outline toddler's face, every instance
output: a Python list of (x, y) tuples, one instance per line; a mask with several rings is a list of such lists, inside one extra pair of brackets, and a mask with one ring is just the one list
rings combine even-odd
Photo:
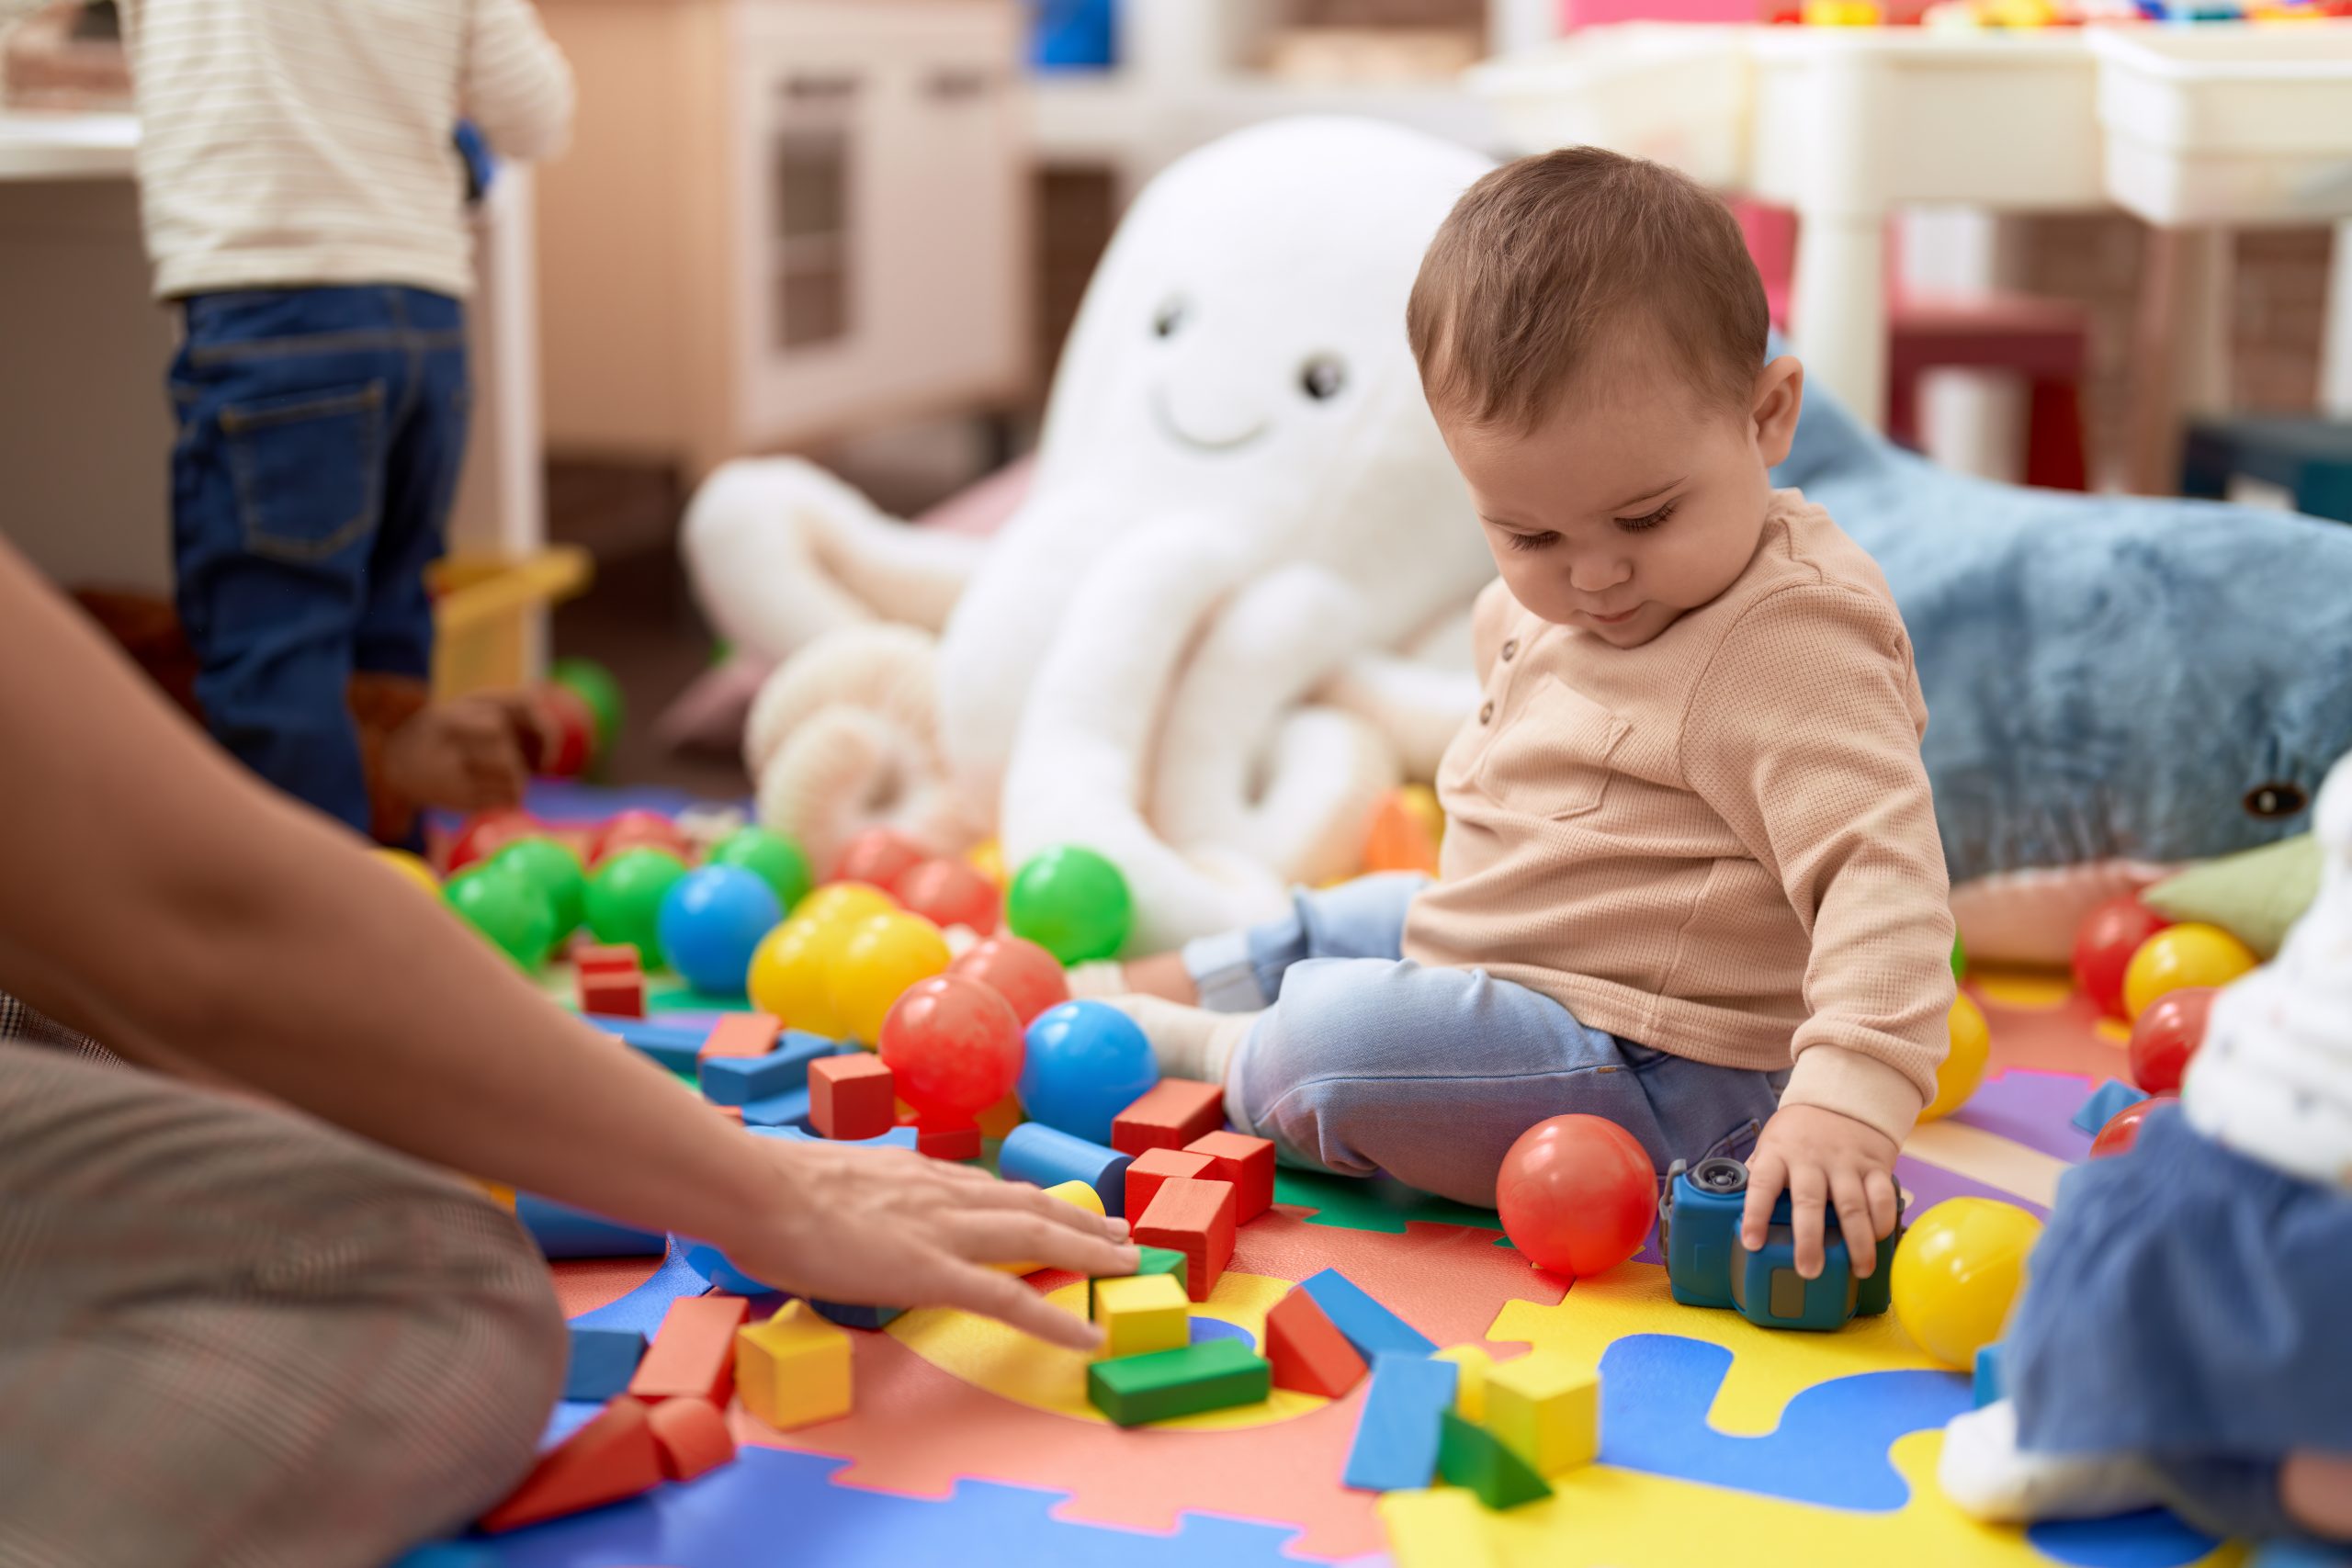
[(1643, 371), (1611, 381), (1603, 392), (1579, 388), (1531, 433), (1480, 427), (1440, 416), (1441, 428), (1469, 489), (1499, 570), (1518, 603), (1547, 621), (1577, 628), (1623, 649), (1658, 637), (1679, 615), (1715, 599), (1740, 575), (1757, 548), (1770, 492), (1767, 470), (1786, 457), (1801, 399), (1802, 370), (1786, 355), (1759, 371), (1750, 407), (1737, 410), (1706, 400), (1679, 378)]

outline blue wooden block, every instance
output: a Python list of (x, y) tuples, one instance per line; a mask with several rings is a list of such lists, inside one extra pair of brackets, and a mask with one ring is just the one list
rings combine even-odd
[(707, 1280), (711, 1288), (727, 1294), (754, 1296), (774, 1293), (775, 1287), (738, 1269), (718, 1247), (705, 1242), (690, 1241), (681, 1235), (682, 1255), (688, 1267)]
[(1073, 1179), (1084, 1182), (1101, 1196), (1107, 1215), (1124, 1216), (1125, 1176), (1132, 1156), (1039, 1122), (1028, 1122), (1016, 1126), (1001, 1142), (997, 1172), (1004, 1179), (1029, 1182), (1046, 1189)]
[(2006, 1393), (2002, 1364), (2002, 1347), (1998, 1340), (1980, 1348), (1973, 1359), (1973, 1393), (1975, 1407), (1982, 1408), (2003, 1398)]
[(756, 1135), (804, 1142), (824, 1143), (838, 1147), (861, 1148), (900, 1148), (920, 1152), (917, 1130), (911, 1126), (896, 1128), (872, 1138), (858, 1140), (833, 1140), (821, 1138), (799, 1126), (752, 1127)]
[(1351, 1488), (1376, 1491), (1424, 1488), (1432, 1484), (1438, 1461), (1442, 1412), (1453, 1406), (1460, 1370), (1454, 1363), (1408, 1353), (1383, 1353), (1373, 1358), (1372, 1381), (1343, 1473), (1343, 1483)]
[(583, 1015), (587, 1021), (608, 1032), (671, 1071), (695, 1072), (701, 1047), (708, 1032), (707, 1027), (688, 1027), (650, 1021), (597, 1015)]
[(1374, 1299), (1336, 1269), (1326, 1269), (1300, 1282), (1303, 1288), (1367, 1362), (1384, 1352), (1425, 1356), (1436, 1349), (1433, 1342)]
[(646, 1336), (635, 1330), (575, 1326), (569, 1326), (570, 1349), (563, 1399), (605, 1402), (626, 1391), (647, 1348)]
[(907, 1309), (898, 1307), (866, 1306), (810, 1300), (809, 1306), (820, 1316), (839, 1325), (870, 1331), (880, 1331)]
[(811, 1130), (810, 1094), (805, 1087), (786, 1090), (769, 1098), (755, 1100), (741, 1105), (744, 1125), (757, 1129), (787, 1129), (807, 1132)]
[(663, 1233), (637, 1230), (532, 1194), (516, 1193), (515, 1215), (548, 1259), (560, 1259), (661, 1256), (668, 1250), (668, 1237)]
[(786, 1030), (774, 1050), (756, 1057), (711, 1057), (698, 1063), (698, 1082), (705, 1097), (715, 1103), (741, 1107), (805, 1089), (808, 1066), (813, 1061), (837, 1053), (837, 1043), (805, 1032)]
[(2095, 1089), (2072, 1117), (2071, 1123), (2077, 1129), (2094, 1136), (2120, 1111), (2149, 1097), (2142, 1090), (2118, 1080), (2109, 1079)]
[(499, 1568), (499, 1554), (490, 1546), (475, 1542), (452, 1540), (428, 1543), (416, 1547), (391, 1564), (388, 1568)]

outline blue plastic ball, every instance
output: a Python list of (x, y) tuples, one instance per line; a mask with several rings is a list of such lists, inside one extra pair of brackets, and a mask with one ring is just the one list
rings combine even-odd
[(752, 955), (763, 938), (783, 919), (780, 903), (768, 883), (753, 872), (734, 865), (707, 865), (681, 876), (664, 894), (657, 918), (660, 946), (670, 964), (696, 991), (716, 996), (743, 995)]
[(1114, 1118), (1158, 1083), (1160, 1075), (1149, 1043), (1139, 1026), (1114, 1008), (1100, 1002), (1080, 999), (1054, 1007), (1035, 1019), (1026, 1031), (1024, 1062), (1015, 1093), (1028, 1118), (1099, 1145), (1110, 1144)]

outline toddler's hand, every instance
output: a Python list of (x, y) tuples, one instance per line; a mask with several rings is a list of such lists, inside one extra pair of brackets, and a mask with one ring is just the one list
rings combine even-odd
[(1100, 1344), (1101, 1331), (1086, 1319), (1054, 1306), (1018, 1276), (984, 1267), (990, 1262), (1028, 1261), (1094, 1276), (1132, 1272), (1138, 1260), (1125, 1221), (1100, 1217), (1023, 1184), (999, 1181), (983, 1170), (899, 1150), (857, 1149), (756, 1139), (778, 1175), (776, 1201), (766, 1213), (746, 1217), (746, 1235), (719, 1243), (740, 1269), (783, 1290), (815, 1299), (888, 1306), (950, 1305), (993, 1317), (1054, 1343), (1084, 1351)]
[(491, 809), (519, 804), (527, 780), (527, 755), (553, 750), (548, 717), (527, 693), (496, 692), (472, 694), (421, 709), (386, 739), (383, 758), (385, 782), (404, 802), (463, 812)]
[(1873, 1243), (1892, 1232), (1898, 1219), (1898, 1199), (1893, 1173), (1898, 1146), (1881, 1132), (1849, 1117), (1813, 1105), (1782, 1106), (1766, 1123), (1748, 1163), (1749, 1179), (1742, 1221), (1742, 1244), (1752, 1251), (1764, 1247), (1772, 1209), (1783, 1188), (1791, 1194), (1795, 1267), (1806, 1280), (1818, 1277), (1825, 1264), (1825, 1203), (1834, 1202), (1857, 1278), (1867, 1278), (1876, 1268), (1876, 1246), (1860, 1244), (1866, 1235)]

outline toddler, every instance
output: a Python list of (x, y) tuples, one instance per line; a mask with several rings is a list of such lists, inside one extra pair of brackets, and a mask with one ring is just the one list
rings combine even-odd
[(2132, 1152), (2070, 1171), (2030, 1266), (2030, 1282), (2007, 1330), (2003, 1358), (2009, 1396), (1952, 1422), (1939, 1465), (1943, 1488), (1969, 1511), (1998, 1521), (2097, 1516), (2163, 1502), (2217, 1534), (2352, 1539), (2352, 1359), (2343, 1350), (2342, 1316), (2352, 1290), (2352, 759), (2334, 767), (2313, 812), (2324, 859), (2320, 894), (2273, 963), (2221, 993), (2177, 1106), (2152, 1111)]
[(1851, 1236), (1887, 1235), (1896, 1219), (1896, 1147), (1932, 1093), (1954, 993), (1947, 880), (1919, 748), (1926, 716), (1904, 625), (1878, 569), (1820, 510), (1766, 477), (1788, 451), (1801, 406), (1802, 367), (1768, 355), (1765, 294), (1729, 210), (1686, 177), (1647, 163), (1585, 147), (1511, 163), (1473, 186), (1432, 241), (1410, 299), (1408, 325), (1429, 397), (1501, 572), (1475, 607), (1479, 705), (1443, 756), (1436, 784), (1448, 820), (1440, 882), (1385, 876), (1299, 897), (1293, 918), (1137, 963), (1123, 977), (1167, 1072), (1223, 1082), (1232, 1120), (1275, 1140), (1287, 1158), (1489, 1205), (1502, 1154), (1533, 1122), (1566, 1111), (1600, 1114), (1633, 1132), (1658, 1167), (1721, 1153), (1751, 1156), (1747, 1238), (1760, 1247), (1774, 1198), (1791, 1191), (1800, 1271), (1819, 1274), (1826, 1204)]

